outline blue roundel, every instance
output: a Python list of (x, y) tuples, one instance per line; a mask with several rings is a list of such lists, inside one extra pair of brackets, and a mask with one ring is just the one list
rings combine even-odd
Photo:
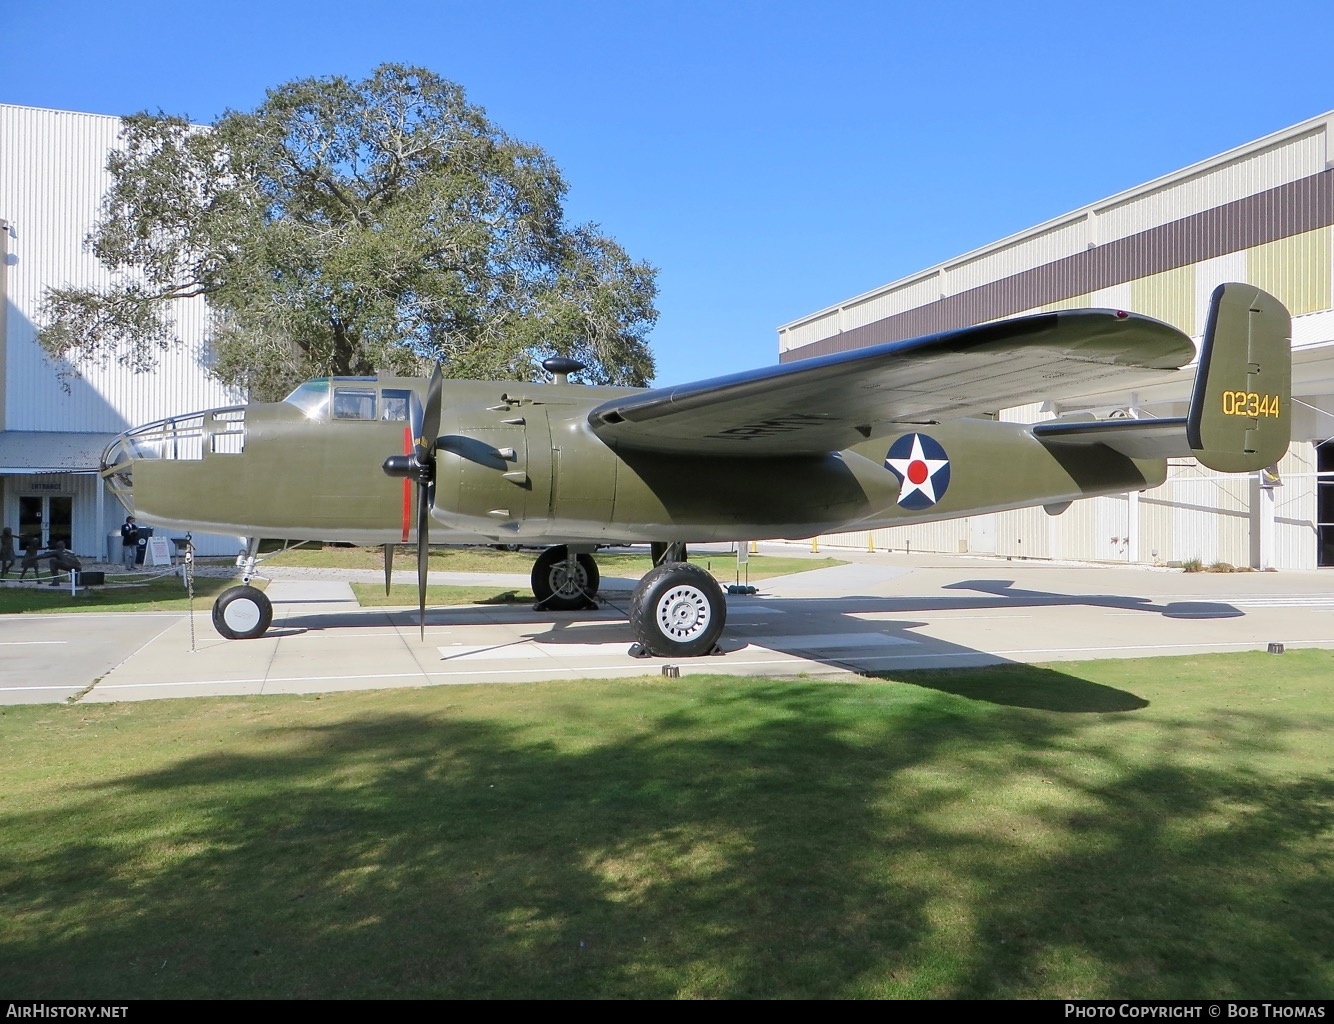
[(950, 461), (944, 448), (927, 434), (915, 433), (901, 436), (889, 448), (884, 465), (900, 480), (899, 506), (909, 510), (920, 510), (928, 508), (939, 502), (947, 490), (950, 479)]

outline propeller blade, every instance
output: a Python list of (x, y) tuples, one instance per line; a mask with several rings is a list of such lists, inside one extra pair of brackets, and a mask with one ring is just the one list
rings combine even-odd
[(390, 595), (393, 564), (396, 546), (395, 544), (390, 543), (384, 545), (385, 592), (387, 597)]
[(442, 377), (441, 364), (437, 361), (429, 382), (426, 397), (423, 405), (421, 421), (414, 424), (415, 430), (416, 456), (419, 464), (425, 466), (433, 457), (441, 419)]
[(427, 582), (429, 562), (428, 533), (431, 501), (434, 489), (423, 484), (419, 489), (418, 521), (417, 528), (418, 552), (418, 567), (419, 617), (421, 639), (424, 641), (424, 636)]
[[(382, 468), (388, 476), (404, 479), (403, 538), (406, 543), (408, 535), (408, 483), (415, 477), (418, 497), (417, 508), (419, 619), (421, 636), (424, 641), (426, 595), (429, 554), (429, 520), (434, 497), (435, 453), (441, 420), (443, 381), (441, 364), (437, 361), (429, 382), (424, 403), (413, 402), (410, 415), (411, 439), (405, 439), (405, 447), (411, 446), (404, 455), (391, 455), (385, 459)], [(386, 545), (386, 594), (390, 593), (392, 545)]]

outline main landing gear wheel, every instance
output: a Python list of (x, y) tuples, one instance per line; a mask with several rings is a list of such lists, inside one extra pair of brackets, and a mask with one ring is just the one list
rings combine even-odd
[(721, 588), (712, 575), (698, 566), (687, 563), (669, 563), (653, 570), (643, 577), (632, 594), (629, 616), (633, 632), (640, 646), (650, 654), (667, 657), (695, 657), (709, 654), (714, 650), (726, 621), (726, 604)]
[(250, 586), (235, 586), (224, 591), (215, 601), (212, 612), (212, 619), (215, 629), (224, 637), (230, 639), (251, 639), (261, 637), (271, 625), (273, 612), (271, 603), (262, 591)]
[(568, 553), (566, 546), (556, 546), (547, 549), (538, 557), (532, 570), (531, 584), (538, 608), (543, 610), (570, 611), (592, 607), (599, 587), (600, 577), (596, 562), (589, 553), (576, 554), (572, 573), (567, 559)]

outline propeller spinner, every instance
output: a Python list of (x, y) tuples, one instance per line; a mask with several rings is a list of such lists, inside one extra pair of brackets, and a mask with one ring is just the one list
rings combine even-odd
[[(416, 480), (418, 490), (417, 519), (419, 616), (421, 635), (424, 640), (425, 608), (429, 553), (428, 538), (430, 511), (434, 501), (435, 455), (441, 416), (442, 376), (440, 364), (437, 363), (431, 376), (425, 401), (421, 406), (413, 404), (411, 419), (414, 451), (410, 454), (392, 455), (385, 459), (382, 468), (391, 477)], [(390, 553), (386, 551), (386, 583), (388, 587)]]

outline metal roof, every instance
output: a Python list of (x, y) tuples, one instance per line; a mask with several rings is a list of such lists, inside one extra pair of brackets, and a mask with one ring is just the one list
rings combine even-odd
[(0, 431), (0, 474), (71, 473), (87, 473), (99, 471), (102, 451), (119, 435), (113, 433), (43, 432), (29, 431)]

